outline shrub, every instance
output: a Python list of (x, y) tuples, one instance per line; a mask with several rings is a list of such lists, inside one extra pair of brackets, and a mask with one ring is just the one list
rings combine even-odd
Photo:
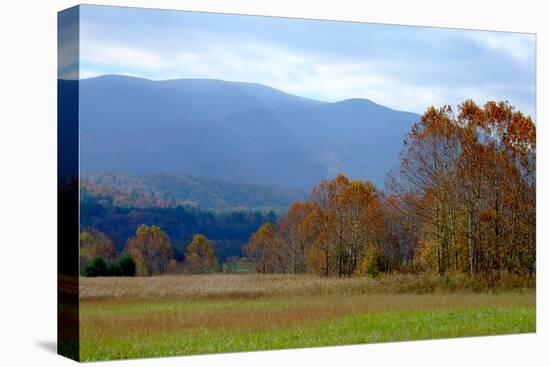
[(107, 275), (110, 276), (122, 276), (122, 268), (119, 260), (115, 260), (107, 263)]
[(444, 284), (445, 288), (452, 289), (454, 284), (453, 285), (453, 280), (452, 282), (451, 278), (448, 273), (445, 273), (444, 278)]
[(102, 257), (97, 257), (85, 266), (83, 273), (83, 275), (88, 277), (111, 276), (135, 276), (136, 272), (136, 264), (132, 256), (126, 254), (113, 261), (106, 262)]
[(368, 262), (366, 272), (370, 277), (375, 279), (378, 278), (379, 274), (380, 274), (376, 259), (372, 259)]
[(127, 254), (122, 256), (117, 260), (121, 272), (120, 276), (135, 276), (136, 272), (136, 265), (135, 261), (131, 255)]
[(107, 264), (104, 259), (100, 257), (95, 257), (91, 262), (87, 264), (84, 270), (84, 275), (88, 277), (108, 276), (108, 268)]

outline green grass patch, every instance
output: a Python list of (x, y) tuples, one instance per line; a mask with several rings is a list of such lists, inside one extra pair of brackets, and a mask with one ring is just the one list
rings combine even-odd
[[(247, 328), (198, 328), (175, 330), (149, 329), (125, 331), (115, 334), (103, 335), (100, 330), (81, 330), (81, 359), (85, 361), (130, 358), (136, 358), (246, 351), (368, 343), (471, 336), (534, 332), (536, 328), (536, 311), (534, 306), (496, 307), (488, 306), (468, 309), (458, 309), (427, 311), (386, 312), (351, 315), (318, 321), (300, 322), (295, 325), (274, 326), (258, 330)], [(139, 305), (149, 310), (151, 305)], [(262, 308), (270, 302), (258, 305)]]
[(82, 305), (80, 310), (80, 314), (85, 317), (110, 316), (116, 317), (121, 314), (128, 315), (134, 314), (138, 315), (150, 313), (149, 314), (164, 312), (193, 313), (199, 312), (203, 313), (208, 312), (216, 313), (221, 311), (244, 310), (267, 310), (280, 308), (289, 302), (285, 301), (268, 299), (258, 300), (239, 299), (233, 300), (195, 302), (167, 301), (157, 302), (136, 302), (132, 303), (126, 302), (87, 302)]

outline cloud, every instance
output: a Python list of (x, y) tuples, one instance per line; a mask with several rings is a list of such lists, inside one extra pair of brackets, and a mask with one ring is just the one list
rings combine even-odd
[(158, 70), (167, 64), (167, 60), (161, 55), (151, 52), (122, 44), (100, 42), (92, 40), (86, 40), (81, 43), (80, 56), (82, 61), (104, 66), (113, 65), (121, 66), (126, 65), (133, 68), (148, 70)]
[[(443, 81), (424, 79), (421, 83), (417, 80), (410, 80), (398, 72), (412, 70), (406, 61), (388, 61), (381, 59), (349, 60), (336, 58), (322, 53), (302, 53), (260, 42), (252, 41), (233, 42), (222, 39), (207, 39), (199, 46), (161, 51), (120, 44), (88, 40), (82, 41), (81, 58), (84, 68), (81, 73), (82, 78), (100, 75), (102, 70), (112, 73), (146, 77), (152, 79), (193, 78), (212, 78), (265, 84), (290, 93), (331, 102), (351, 98), (366, 98), (393, 108), (422, 113), (428, 105), (456, 104), (467, 98), (472, 98), (480, 103), (490, 99), (513, 99), (511, 93), (517, 86), (503, 84), (499, 86), (480, 83), (475, 85), (445, 85)], [(505, 47), (496, 41), (484, 38), (493, 47)], [(424, 72), (421, 66), (416, 66), (417, 72)]]
[[(147, 12), (136, 10), (87, 7), (82, 18), (80, 52), (82, 78), (105, 74), (124, 74), (157, 80), (179, 78), (207, 78), (260, 83), (297, 95), (332, 102), (350, 98), (366, 98), (393, 108), (421, 113), (430, 105), (457, 104), (469, 97), (482, 104), (489, 99), (506, 100), (530, 114), (534, 113), (535, 87), (534, 36), (519, 34), (347, 23), (236, 16), (180, 12)], [(127, 21), (121, 22), (122, 15)]]
[(469, 38), (480, 46), (498, 53), (502, 56), (508, 56), (522, 63), (530, 59), (533, 59), (535, 50), (535, 36), (530, 34), (517, 34), (479, 31), (465, 32), (464, 34)]

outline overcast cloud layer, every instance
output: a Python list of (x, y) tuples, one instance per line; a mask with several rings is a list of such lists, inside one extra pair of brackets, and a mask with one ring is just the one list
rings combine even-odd
[(207, 78), (260, 83), (297, 95), (331, 102), (351, 98), (366, 98), (393, 108), (421, 113), (430, 105), (457, 104), (469, 97), (481, 104), (488, 100), (507, 100), (519, 109), (535, 117), (535, 35), (501, 32), (473, 31), (373, 24), (214, 14), (190, 12), (94, 6), (82, 6), (80, 38), (81, 79), (104, 74), (127, 74), (157, 80), (179, 78)]

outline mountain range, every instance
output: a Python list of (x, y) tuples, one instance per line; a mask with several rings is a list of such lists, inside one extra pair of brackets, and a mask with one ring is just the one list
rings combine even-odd
[(383, 185), (387, 172), (396, 167), (404, 136), (414, 122), (421, 117), (413, 113), (393, 110), (366, 99), (352, 99), (331, 103), (295, 96), (267, 86), (259, 84), (207, 79), (182, 79), (159, 81), (116, 75), (106, 75), (80, 81), (80, 167), (82, 172), (96, 172), (113, 171), (133, 175), (143, 175), (160, 172), (169, 172), (178, 176), (206, 177), (229, 182), (283, 187), (308, 191), (321, 180), (333, 177), (341, 171), (349, 177), (369, 180), (378, 185)]

